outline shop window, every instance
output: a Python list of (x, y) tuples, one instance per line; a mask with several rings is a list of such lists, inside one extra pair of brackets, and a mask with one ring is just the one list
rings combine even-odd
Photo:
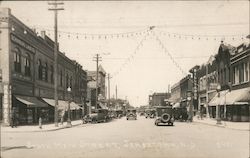
[(14, 51), (14, 68), (15, 72), (17, 72), (21, 73), (21, 53), (20, 49), (16, 48)]
[(41, 80), (42, 80), (42, 75), (43, 77), (42, 72), (42, 68), (43, 70), (41, 59), (39, 59), (38, 62), (38, 79)]
[(29, 54), (27, 54), (24, 60), (25, 60), (25, 66), (24, 64), (25, 70), (25, 76), (31, 76), (31, 59)]

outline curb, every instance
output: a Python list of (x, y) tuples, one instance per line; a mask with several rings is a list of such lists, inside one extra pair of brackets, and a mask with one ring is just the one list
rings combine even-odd
[[(39, 129), (35, 130), (27, 131), (7, 131), (1, 130), (2, 133), (20, 133), (35, 132), (49, 132), (65, 129), (70, 127), (63, 126), (63, 127), (56, 128), (54, 129), (40, 130)], [(79, 124), (72, 125), (71, 128), (82, 125), (82, 123), (77, 123)]]
[(193, 123), (203, 124), (211, 126), (223, 128), (228, 129), (234, 130), (245, 131), (250, 131), (250, 129), (239, 129), (235, 128), (227, 127), (223, 125), (219, 125), (206, 123), (205, 122), (193, 121)]

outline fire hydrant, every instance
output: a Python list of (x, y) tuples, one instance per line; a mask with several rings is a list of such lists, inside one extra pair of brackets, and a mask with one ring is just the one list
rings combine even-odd
[(42, 119), (43, 118), (39, 117), (39, 128), (42, 129)]

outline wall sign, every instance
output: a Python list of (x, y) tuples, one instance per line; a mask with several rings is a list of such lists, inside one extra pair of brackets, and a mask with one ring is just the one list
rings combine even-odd
[(23, 47), (32, 52), (35, 53), (35, 48), (31, 46), (25, 42), (18, 38), (12, 34), (11, 35), (11, 41), (12, 41)]

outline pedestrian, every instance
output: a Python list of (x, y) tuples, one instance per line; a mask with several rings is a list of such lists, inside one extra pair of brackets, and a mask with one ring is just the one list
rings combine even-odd
[(63, 115), (60, 120), (61, 124), (62, 126), (64, 121), (63, 117)]
[(43, 118), (39, 117), (39, 128), (42, 129), (42, 119)]

